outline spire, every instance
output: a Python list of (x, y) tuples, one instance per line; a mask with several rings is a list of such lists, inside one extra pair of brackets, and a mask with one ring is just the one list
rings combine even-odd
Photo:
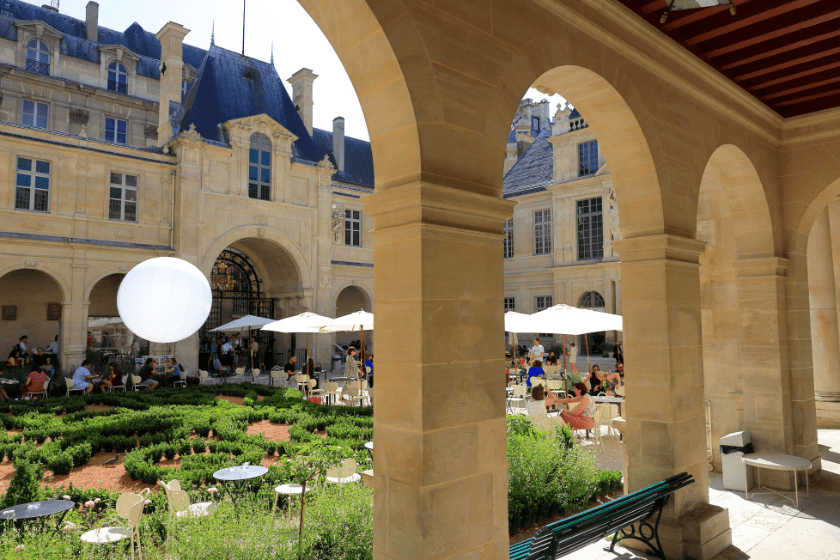
[(211, 37), (211, 41), (210, 45), (213, 46), (215, 45), (215, 21), (213, 20), (212, 26)]
[(274, 62), (273, 45), (273, 39), (271, 42), (271, 50), (270, 63), (273, 67), (274, 66)]

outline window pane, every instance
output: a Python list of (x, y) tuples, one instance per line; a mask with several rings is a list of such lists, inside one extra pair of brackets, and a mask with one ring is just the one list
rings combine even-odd
[(49, 189), (49, 178), (45, 177), (35, 176), (35, 187), (38, 189)]
[(114, 141), (115, 135), (115, 124), (114, 119), (110, 118), (106, 118), (105, 139), (109, 141)]
[(41, 211), (48, 211), (49, 194), (48, 191), (35, 190), (34, 206), (34, 210)]
[(120, 188), (116, 187), (111, 187), (110, 190), (110, 198), (113, 199), (121, 199), (122, 197), (121, 195), (122, 191)]
[(259, 197), (263, 200), (270, 200), (270, 187), (266, 186), (267, 185), (262, 185), (261, 188), (261, 197)]
[(249, 179), (250, 181), (254, 181), (258, 180), (258, 167), (256, 166), (249, 166)]
[(31, 159), (23, 158), (18, 157), (17, 169), (20, 170), (30, 171), (32, 169), (31, 165), (33, 161)]
[(26, 188), (16, 188), (15, 205), (15, 209), (29, 209), (30, 194), (30, 190)]
[(22, 124), (29, 126), (34, 126), (35, 122), (34, 109), (34, 102), (27, 100), (23, 100)]
[(117, 220), (121, 219), (121, 201), (112, 199), (109, 202), (109, 219), (113, 220)]
[(254, 164), (258, 163), (258, 150), (251, 148), (249, 154), (249, 162)]
[(21, 187), (31, 187), (31, 176), (26, 174), (17, 173), (17, 179), (16, 184)]
[(250, 182), (249, 187), (249, 197), (252, 198), (257, 198), (258, 196), (258, 189), (256, 184)]
[(125, 200), (128, 201), (136, 201), (137, 199), (137, 191), (133, 189), (126, 189), (125, 192)]
[(38, 173), (49, 174), (50, 170), (50, 163), (48, 162), (40, 161), (36, 161), (36, 172)]
[(262, 169), (261, 170), (261, 179), (260, 177), (261, 182), (266, 183), (270, 183), (270, 169), (264, 168)]
[(137, 176), (127, 175), (125, 177), (125, 184), (128, 186), (132, 187), (136, 187), (137, 185)]
[(110, 182), (111, 184), (120, 185), (122, 184), (122, 174), (112, 172), (110, 175)]
[(125, 215), (124, 219), (127, 221), (136, 221), (136, 203), (132, 202), (125, 202)]
[(270, 152), (265, 151), (261, 151), (260, 153), (261, 157), (261, 163), (262, 165), (270, 167), (271, 163)]
[(36, 124), (37, 126), (43, 128), (47, 128), (48, 114), (49, 106), (44, 103), (36, 103), (36, 115), (37, 113)]
[(117, 132), (125, 134), (127, 130), (127, 121), (121, 120), (117, 120)]

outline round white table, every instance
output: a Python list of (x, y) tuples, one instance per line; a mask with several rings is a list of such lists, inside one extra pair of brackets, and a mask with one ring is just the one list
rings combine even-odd
[(361, 475), (357, 473), (353, 473), (351, 476), (347, 477), (339, 478), (341, 477), (336, 477), (326, 476), (326, 481), (332, 483), (345, 484), (355, 482), (361, 480)]
[[(279, 498), (281, 494), (290, 496), (303, 494), (303, 486), (296, 483), (289, 483), (287, 484), (280, 485), (275, 488), (277, 496), (272, 511), (272, 513), (279, 503)], [(307, 493), (312, 488), (308, 486), (306, 489)], [(287, 507), (287, 514), (291, 510)]]
[[(812, 468), (812, 463), (808, 460), (800, 457), (783, 454), (760, 453), (742, 455), (741, 459), (746, 469), (749, 465), (755, 467), (755, 471), (757, 476), (757, 487), (770, 491), (762, 493), (773, 493), (791, 501), (798, 507), (798, 480), (797, 472), (801, 470), (806, 471), (806, 498), (809, 494), (809, 485), (807, 471)], [(772, 470), (778, 470), (792, 472), (794, 473), (794, 489), (795, 499), (793, 499), (783, 493), (767, 487), (762, 487), (760, 481), (760, 471), (762, 468)], [(745, 497), (749, 500), (749, 488), (745, 488)], [(753, 492), (754, 496), (758, 492)]]

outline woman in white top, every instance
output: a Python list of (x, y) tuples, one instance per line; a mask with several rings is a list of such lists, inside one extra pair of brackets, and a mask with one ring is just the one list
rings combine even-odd
[(533, 388), (530, 399), (526, 401), (526, 407), (527, 415), (532, 418), (541, 417), (547, 417), (546, 399), (546, 395), (550, 396), (553, 399), (557, 399), (550, 390), (546, 389), (543, 385), (539, 384)]
[(578, 352), (575, 346), (574, 342), (570, 343), (569, 361), (569, 365), (574, 373), (578, 375), (578, 371), (576, 365), (577, 356)]

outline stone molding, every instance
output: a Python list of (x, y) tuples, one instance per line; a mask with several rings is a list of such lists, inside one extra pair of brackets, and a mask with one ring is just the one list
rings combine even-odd
[(787, 272), (789, 260), (785, 258), (770, 257), (768, 258), (744, 259), (739, 259), (734, 262), (737, 278), (761, 277), (774, 276), (783, 277), (787, 276)]
[(668, 234), (655, 235), (618, 240), (613, 242), (614, 250), (621, 255), (621, 263), (661, 260), (677, 261), (699, 266), (699, 259), (705, 250), (706, 242)]

